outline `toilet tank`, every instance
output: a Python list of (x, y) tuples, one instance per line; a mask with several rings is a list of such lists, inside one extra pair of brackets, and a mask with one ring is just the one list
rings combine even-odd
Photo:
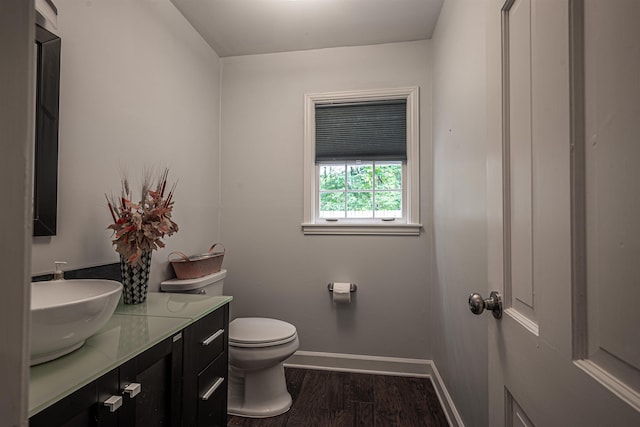
[(202, 294), (217, 296), (223, 295), (223, 287), (224, 279), (226, 276), (226, 270), (222, 269), (221, 271), (205, 276), (193, 279), (179, 279), (175, 278), (161, 282), (160, 286), (160, 290), (164, 292), (179, 293)]

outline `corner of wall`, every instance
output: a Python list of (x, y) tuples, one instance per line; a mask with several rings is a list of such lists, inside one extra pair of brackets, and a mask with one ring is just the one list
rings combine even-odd
[(485, 26), (486, 6), (484, 2), (469, 0), (449, 0), (444, 3), (432, 41), (433, 57), (433, 160), (434, 167), (433, 204), (434, 223), (432, 281), (432, 308), (433, 362), (438, 368), (438, 375), (459, 412), (459, 423), (466, 419), (470, 425), (488, 426), (488, 356), (486, 319), (472, 316), (467, 307), (466, 295), (474, 291), (486, 292), (487, 264), (486, 202), (486, 118), (483, 112), (486, 107)]

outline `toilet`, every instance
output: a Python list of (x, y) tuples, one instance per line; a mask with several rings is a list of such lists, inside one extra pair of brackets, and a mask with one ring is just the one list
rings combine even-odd
[[(235, 318), (229, 323), (228, 338), (229, 381), (228, 386), (228, 414), (242, 417), (261, 418), (276, 416), (287, 412), (291, 406), (292, 399), (286, 387), (283, 362), (300, 347), (296, 327), (282, 320), (258, 317)], [(173, 279), (162, 282), (160, 288), (166, 292), (223, 295), (223, 281), (226, 276), (226, 269), (217, 273), (196, 279)]]
[(283, 321), (269, 318), (250, 317), (234, 319), (229, 326), (229, 385), (228, 414), (238, 416), (260, 418), (275, 416), (287, 412), (291, 406), (292, 399), (286, 387), (283, 363), (300, 347), (296, 329), (293, 325)]

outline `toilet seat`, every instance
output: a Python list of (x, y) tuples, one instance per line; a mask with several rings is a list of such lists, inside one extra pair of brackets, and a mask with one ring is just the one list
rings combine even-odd
[(292, 325), (286, 322), (275, 319), (267, 318), (250, 318), (238, 318), (229, 323), (229, 346), (250, 348), (269, 347), (285, 344), (294, 340), (297, 336), (296, 328)]

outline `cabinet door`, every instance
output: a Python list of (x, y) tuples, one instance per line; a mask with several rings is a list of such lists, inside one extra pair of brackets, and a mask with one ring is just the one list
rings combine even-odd
[[(123, 395), (124, 402), (119, 415), (119, 427), (135, 426), (176, 427), (180, 426), (182, 385), (182, 332), (165, 340), (120, 366), (119, 373), (120, 390)], [(127, 393), (127, 386), (132, 386), (132, 390)]]
[(97, 390), (97, 404), (95, 410), (96, 415), (97, 427), (114, 427), (118, 426), (118, 419), (120, 408), (117, 403), (112, 409), (106, 402), (110, 399), (122, 399), (119, 389), (119, 382), (118, 367), (110, 372), (104, 375), (95, 381)]
[(118, 427), (118, 410), (112, 411), (103, 403), (113, 396), (118, 396), (118, 370), (114, 369), (101, 377), (85, 386), (46, 409), (30, 418), (29, 423), (30, 427)]

